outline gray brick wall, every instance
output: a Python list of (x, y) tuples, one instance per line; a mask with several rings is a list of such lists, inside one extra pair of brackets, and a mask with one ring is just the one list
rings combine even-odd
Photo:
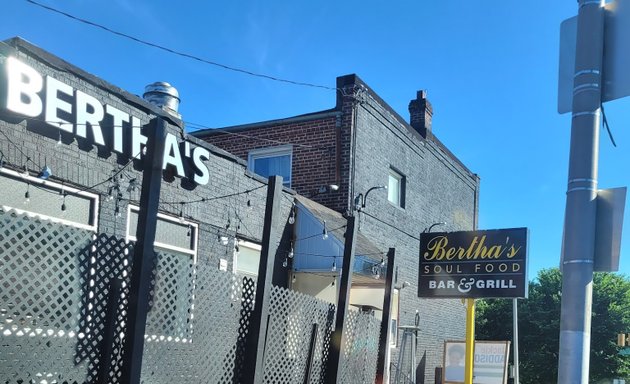
[[(371, 186), (387, 185), (390, 166), (405, 176), (406, 187), (405, 206), (401, 208), (389, 202), (386, 190), (375, 190), (370, 193), (364, 212), (379, 219), (361, 213), (361, 231), (383, 249), (396, 248), (398, 279), (396, 287), (407, 281), (413, 285), (400, 291), (400, 325), (413, 325), (416, 311), (420, 314), (420, 332), (418, 342), (417, 361), (420, 366), (418, 372), (418, 383), (433, 383), (435, 367), (442, 366), (443, 340), (465, 339), (465, 307), (460, 300), (418, 299), (417, 293), (419, 246), (419, 234), (432, 223), (443, 222), (448, 224), (434, 229), (442, 231), (472, 230), (476, 220), (476, 196), (478, 192), (479, 180), (442, 148), (440, 143), (422, 139), (367, 88), (357, 94), (358, 102), (355, 127), (354, 194), (365, 193)], [(398, 359), (398, 348), (391, 358), (394, 363)], [(391, 224), (395, 229), (383, 223)]]

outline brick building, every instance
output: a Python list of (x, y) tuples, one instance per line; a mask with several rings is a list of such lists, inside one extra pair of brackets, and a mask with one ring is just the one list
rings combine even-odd
[[(419, 233), (441, 222), (440, 231), (470, 230), (476, 227), (479, 196), (479, 177), (471, 172), (432, 132), (433, 109), (423, 90), (409, 103), (410, 119), (409, 123), (398, 114), (355, 74), (337, 78), (337, 95), (335, 107), (328, 110), (282, 119), (194, 132), (194, 136), (209, 142), (247, 161), (250, 170), (266, 175), (275, 173), (282, 174), (291, 188), (344, 216), (359, 215), (360, 233), (382, 250), (392, 247), (396, 249), (397, 264), (395, 296), (398, 302), (391, 319), (394, 325), (413, 325), (417, 314), (420, 319), (419, 349), (417, 371), (418, 382), (433, 383), (435, 367), (442, 366), (443, 340), (463, 339), (465, 332), (465, 308), (459, 300), (426, 300), (417, 298)], [(297, 260), (294, 265), (295, 271), (323, 272), (318, 262), (309, 263)], [(363, 282), (355, 284), (369, 292), (366, 296), (382, 297), (382, 286)], [(398, 362), (401, 338), (400, 333), (390, 341), (392, 346), (390, 362)], [(316, 277), (305, 275), (309, 280)]]

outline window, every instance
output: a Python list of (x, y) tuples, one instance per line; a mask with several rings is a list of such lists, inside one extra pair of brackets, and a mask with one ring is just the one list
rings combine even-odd
[(261, 246), (257, 244), (241, 240), (238, 240), (238, 252), (234, 251), (234, 258), (233, 263), (235, 272), (245, 274), (254, 277), (258, 276), (258, 270), (261, 251)]
[[(147, 318), (145, 334), (152, 341), (161, 341), (190, 342), (193, 330), (193, 307), (198, 246), (198, 224), (173, 215), (158, 213), (154, 245), (156, 256), (155, 274), (153, 280), (151, 307)], [(126, 236), (129, 241), (137, 241), (136, 234), (139, 217), (139, 207), (129, 204), (127, 218), (127, 232)]]
[(292, 146), (279, 146), (281, 147), (263, 148), (250, 151), (248, 157), (248, 168), (259, 175), (264, 177), (268, 177), (274, 175), (278, 175), (283, 177), (283, 185), (287, 187), (291, 186), (292, 151)]
[(78, 189), (62, 185), (49, 180), (44, 180), (8, 169), (3, 167), (0, 171), (0, 208), (5, 211), (13, 209), (18, 214), (27, 213), (36, 215), (44, 219), (79, 228), (97, 232), (97, 216), (99, 208), (99, 196), (93, 193), (89, 193)]
[(399, 207), (404, 208), (405, 204), (405, 177), (394, 169), (390, 168), (389, 172), (388, 187), (388, 200), (392, 203)]

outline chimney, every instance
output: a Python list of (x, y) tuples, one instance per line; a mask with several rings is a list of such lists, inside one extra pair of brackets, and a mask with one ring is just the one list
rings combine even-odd
[(143, 97), (148, 102), (157, 106), (180, 119), (181, 119), (181, 115), (178, 112), (179, 102), (180, 104), (179, 94), (177, 90), (167, 82), (154, 82), (154, 83), (147, 85), (144, 92)]
[(431, 103), (427, 99), (427, 90), (422, 90), (417, 92), (417, 98), (410, 101), (409, 105), (410, 119), (410, 124), (423, 138), (430, 138), (432, 133), (432, 119), (433, 111)]

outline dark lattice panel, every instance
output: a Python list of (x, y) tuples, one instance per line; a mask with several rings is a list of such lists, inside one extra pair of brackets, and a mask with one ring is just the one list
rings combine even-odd
[(271, 294), (270, 313), (266, 342), (264, 364), (264, 382), (273, 384), (292, 383), (303, 383), (306, 374), (313, 324), (318, 324), (313, 360), (311, 378), (311, 383), (323, 383), (325, 366), (327, 359), (335, 308), (333, 304), (327, 303), (310, 296), (284, 288), (273, 286)]
[(80, 272), (82, 251), (88, 247), (92, 236), (91, 232), (70, 227), (21, 214), (0, 210), (0, 381), (12, 383), (59, 379), (63, 378), (71, 382), (84, 382), (88, 364), (75, 365), (75, 342), (79, 334), (79, 308), (82, 299), (81, 288), (84, 277)]
[(376, 372), (378, 350), (381, 322), (371, 314), (354, 311), (347, 311), (346, 324), (344, 337), (345, 341), (341, 351), (343, 360), (340, 369), (341, 382), (345, 384), (370, 384), (374, 383)]
[[(147, 335), (144, 351), (142, 378), (143, 383), (169, 384), (182, 382), (191, 383), (215, 383), (219, 384), (238, 383), (244, 368), (242, 363), (245, 341), (249, 327), (249, 319), (253, 307), (256, 285), (253, 279), (219, 271), (215, 266), (199, 264), (194, 275), (188, 277), (188, 282), (194, 276), (194, 284), (190, 285), (192, 289), (192, 304), (187, 315), (189, 320), (188, 337), (178, 339), (164, 335)], [(156, 309), (155, 305), (149, 314), (150, 317), (157, 316), (162, 319), (171, 316), (166, 314), (152, 314)], [(175, 301), (179, 300), (184, 301), (183, 297), (172, 296)], [(170, 304), (165, 307), (174, 309), (178, 307)], [(157, 296), (153, 301), (159, 306)]]
[(150, 305), (148, 314), (145, 334), (150, 338), (170, 341), (185, 342), (190, 339), (192, 331), (192, 311), (195, 277), (193, 259), (192, 255), (177, 253), (168, 253), (160, 250), (157, 254), (157, 263), (153, 276)]

